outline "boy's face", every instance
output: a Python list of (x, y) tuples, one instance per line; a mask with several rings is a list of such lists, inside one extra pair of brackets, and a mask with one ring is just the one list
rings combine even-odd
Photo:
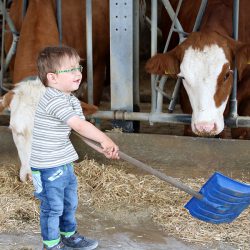
[(49, 86), (53, 87), (67, 94), (68, 94), (78, 89), (81, 82), (82, 76), (82, 68), (79, 64), (79, 62), (77, 58), (72, 58), (66, 57), (61, 60), (60, 66), (56, 72), (54, 74), (54, 80), (51, 85), (49, 82)]

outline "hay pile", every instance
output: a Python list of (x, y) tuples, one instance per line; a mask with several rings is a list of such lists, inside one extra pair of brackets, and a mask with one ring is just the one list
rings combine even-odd
[[(83, 205), (87, 205), (98, 211), (118, 211), (125, 207), (128, 213), (131, 211), (136, 211), (149, 210), (152, 220), (170, 235), (188, 242), (200, 244), (222, 242), (230, 244), (238, 249), (250, 249), (249, 236), (250, 238), (250, 209), (245, 210), (237, 220), (229, 224), (214, 225), (202, 222), (193, 218), (182, 206), (190, 199), (190, 196), (182, 192), (151, 175), (135, 175), (127, 172), (126, 167), (118, 166), (106, 166), (98, 164), (95, 161), (85, 160), (76, 165), (76, 172), (78, 176), (79, 186), (79, 203)], [(31, 230), (35, 231), (39, 230), (38, 213), (38, 204), (33, 197), (33, 188), (31, 184), (23, 184), (18, 181), (18, 170), (13, 166), (6, 166), (0, 169), (0, 190), (1, 194), (0, 201), (0, 232), (12, 231), (21, 232)], [(206, 180), (202, 179), (182, 179), (183, 182), (197, 190), (198, 190)]]
[(31, 183), (21, 183), (18, 178), (19, 174), (19, 171), (15, 165), (9, 165), (5, 164), (0, 166), (0, 228), (0, 232), (16, 232), (39, 231), (39, 214), (38, 203), (33, 196), (33, 187)]
[[(182, 207), (191, 197), (185, 193), (167, 184), (156, 177), (149, 175), (140, 176), (127, 173), (125, 168), (116, 168), (113, 166), (101, 166), (93, 161), (84, 161), (78, 165), (77, 171), (80, 183), (86, 182), (87, 191), (91, 193), (91, 198), (88, 202), (92, 202), (93, 206), (109, 210), (116, 210), (125, 206), (129, 214), (129, 209), (149, 209), (154, 222), (170, 235), (181, 239), (188, 242), (203, 244), (209, 242), (215, 242), (217, 241), (227, 243), (240, 249), (250, 249), (250, 210), (245, 210), (233, 223), (227, 224), (213, 225), (195, 219)], [(185, 183), (197, 191), (207, 181), (203, 178), (195, 179), (180, 179)]]

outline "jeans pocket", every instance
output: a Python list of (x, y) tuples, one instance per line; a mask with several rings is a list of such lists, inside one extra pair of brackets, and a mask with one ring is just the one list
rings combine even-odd
[(57, 179), (61, 176), (63, 175), (63, 170), (61, 169), (59, 169), (51, 175), (48, 179), (48, 180), (52, 182), (53, 181)]
[(40, 171), (32, 171), (32, 179), (35, 190), (35, 194), (36, 193), (38, 194), (42, 192), (43, 188), (42, 186), (41, 175)]

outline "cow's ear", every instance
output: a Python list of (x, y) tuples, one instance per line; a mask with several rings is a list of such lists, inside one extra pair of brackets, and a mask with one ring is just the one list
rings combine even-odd
[(12, 100), (14, 93), (13, 91), (8, 91), (10, 92), (7, 92), (4, 96), (0, 98), (0, 112), (1, 112), (7, 108), (11, 107), (10, 106), (10, 104)]
[(236, 64), (238, 71), (240, 81), (244, 76), (248, 69), (249, 71), (250, 67), (250, 44), (245, 44), (241, 46), (237, 49), (236, 56)]
[(176, 51), (175, 49), (171, 51), (163, 54), (157, 54), (148, 60), (146, 64), (145, 69), (148, 73), (160, 75), (167, 75), (173, 78), (176, 78), (178, 73), (180, 72), (180, 62), (178, 58), (177, 57)]

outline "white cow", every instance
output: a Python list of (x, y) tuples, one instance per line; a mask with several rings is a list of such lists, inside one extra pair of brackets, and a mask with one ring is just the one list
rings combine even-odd
[[(20, 180), (24, 182), (28, 179), (31, 180), (31, 172), (29, 164), (29, 160), (31, 151), (31, 144), (35, 111), (39, 101), (45, 91), (45, 88), (38, 77), (31, 77), (22, 81), (16, 85), (14, 89), (10, 91), (6, 94), (0, 99), (0, 112), (7, 108), (10, 110), (10, 124), (9, 126), (12, 131), (13, 139), (16, 146), (21, 163), (20, 174)], [(85, 115), (89, 115), (95, 113), (98, 109), (95, 105), (91, 105), (83, 102), (81, 102), (81, 106)]]
[(20, 82), (15, 88), (3, 97), (0, 110), (8, 107), (10, 111), (10, 124), (9, 126), (12, 132), (14, 142), (17, 148), (18, 154), (21, 162), (20, 175), (20, 181), (26, 181), (27, 179), (31, 179), (31, 172), (29, 164), (30, 153), (31, 149), (31, 143), (33, 127), (34, 119), (34, 115), (38, 102), (45, 91), (45, 87), (38, 78), (34, 79)]

